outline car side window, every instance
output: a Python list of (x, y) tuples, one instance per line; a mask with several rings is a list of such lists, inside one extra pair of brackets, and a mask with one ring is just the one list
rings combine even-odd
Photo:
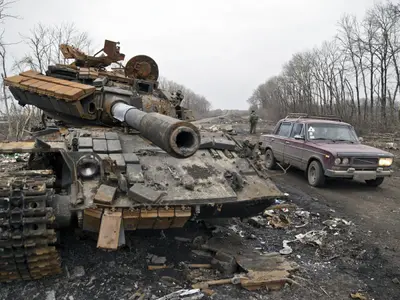
[(295, 123), (297, 124), (294, 124), (290, 137), (292, 137), (292, 138), (297, 135), (303, 135), (303, 132), (304, 124), (299, 123)]
[(282, 122), (276, 134), (280, 136), (287, 137), (289, 136), (291, 127), (291, 123), (289, 122)]

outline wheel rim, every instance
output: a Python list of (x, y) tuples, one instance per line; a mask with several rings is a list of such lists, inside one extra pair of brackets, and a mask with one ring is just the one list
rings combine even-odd
[(317, 174), (316, 174), (317, 172), (314, 166), (310, 166), (309, 173), (309, 179), (312, 184), (314, 184), (316, 180)]

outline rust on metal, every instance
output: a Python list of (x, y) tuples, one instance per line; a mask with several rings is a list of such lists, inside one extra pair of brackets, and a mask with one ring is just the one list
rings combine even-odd
[(153, 228), (156, 229), (166, 229), (170, 228), (172, 222), (175, 215), (175, 212), (173, 207), (171, 208), (159, 208), (158, 211), (158, 217), (155, 222)]
[(105, 40), (103, 51), (106, 53), (109, 58), (116, 62), (121, 61), (125, 59), (125, 54), (120, 53), (120, 51), (119, 42), (109, 41), (111, 40)]
[[(107, 40), (105, 40), (104, 47), (93, 56), (86, 54), (77, 48), (66, 44), (60, 44), (60, 49), (65, 59), (75, 59), (75, 62), (71, 66), (89, 67), (93, 67), (102, 68), (106, 67), (113, 63), (124, 60), (125, 56), (124, 54), (120, 53), (120, 48), (118, 45), (119, 43)], [(101, 52), (103, 52), (108, 55), (95, 56)]]
[(127, 230), (136, 230), (139, 223), (140, 217), (140, 210), (138, 209), (134, 210), (126, 209), (124, 210), (123, 211), (123, 219), (124, 229)]
[[(0, 202), (0, 220), (2, 220), (2, 236), (0, 242), (0, 282), (10, 282), (16, 280), (26, 280), (39, 279), (46, 276), (56, 275), (61, 273), (61, 266), (59, 254), (55, 248), (49, 245), (56, 241), (56, 234), (54, 230), (46, 228), (54, 221), (54, 215), (53, 208), (48, 206), (47, 199), (53, 192), (51, 187), (47, 188), (47, 182), (55, 175), (47, 174), (43, 174), (39, 177), (32, 178), (20, 174), (1, 181), (0, 186), (1, 196), (15, 199), (13, 204), (19, 206), (14, 208), (8, 205), (8, 202)], [(15, 201), (18, 196), (22, 199)]]
[(125, 76), (131, 78), (146, 80), (157, 80), (159, 75), (159, 71), (157, 63), (150, 57), (145, 55), (138, 55), (131, 58), (127, 63), (125, 67)]
[(0, 148), (2, 152), (14, 151), (15, 150), (19, 149), (23, 151), (26, 150), (30, 150), (35, 148), (35, 142), (1, 142), (0, 144)]
[(180, 208), (176, 207), (175, 210), (175, 216), (172, 223), (171, 224), (171, 228), (179, 228), (183, 227), (190, 218), (192, 214), (191, 212), (191, 208), (190, 207), (184, 208)]
[(54, 171), (50, 169), (45, 169), (47, 170), (31, 170), (13, 171), (9, 171), (8, 174), (16, 176), (26, 176), (43, 175), (51, 175), (55, 172)]
[(65, 59), (85, 59), (86, 55), (85, 53), (79, 50), (79, 49), (69, 45), (63, 44), (62, 43), (59, 47)]
[(79, 71), (79, 78), (86, 79), (95, 79), (99, 77), (99, 73), (97, 69), (91, 68), (80, 68)]
[(122, 211), (112, 211), (108, 209), (105, 209), (102, 217), (97, 245), (97, 248), (112, 250), (116, 250), (118, 248), (122, 219)]
[(42, 75), (39, 73), (31, 70), (29, 71), (23, 72), (18, 75), (5, 78), (5, 84), (8, 86), (16, 87), (21, 89), (67, 101), (76, 101), (82, 99), (95, 92), (95, 87), (88, 85)]
[(101, 219), (103, 213), (103, 209), (90, 208), (86, 208), (84, 211), (83, 224), (83, 229), (88, 231), (95, 232), (99, 232), (100, 229)]
[(134, 83), (134, 79), (133, 78), (129, 78), (118, 72), (114, 71), (99, 70), (98, 74), (100, 75), (98, 76), (105, 76), (114, 81), (119, 82), (120, 82), (132, 85)]
[(157, 98), (151, 96), (149, 97), (145, 96), (144, 98), (143, 96), (143, 108), (144, 106), (146, 112), (157, 112), (162, 114), (169, 115), (171, 114), (171, 106), (168, 102), (162, 101), (161, 101)]
[(40, 148), (36, 147), (36, 146), (35, 142), (30, 141), (26, 142), (27, 141), (23, 141), (19, 142), (0, 142), (0, 153), (21, 153), (42, 152), (50, 152), (63, 151), (64, 149), (62, 146), (65, 144), (62, 142), (50, 142), (46, 143), (51, 147), (48, 149)]
[(110, 205), (114, 199), (116, 192), (116, 188), (114, 187), (103, 184), (98, 188), (98, 189), (96, 194), (94, 198), (94, 201), (102, 204), (106, 204)]
[[(190, 209), (184, 210), (180, 207), (171, 207), (167, 208), (163, 207), (157, 207), (153, 209), (138, 208), (136, 209), (121, 209), (122, 213), (123, 227), (124, 230), (132, 231), (140, 229), (158, 229), (179, 228), (184, 226), (191, 216), (191, 212)], [(86, 208), (84, 211), (83, 229), (91, 231), (98, 232), (100, 228), (100, 224), (103, 211), (103, 208)]]
[(148, 270), (157, 270), (166, 269), (173, 268), (172, 264), (171, 266), (169, 265), (149, 265), (148, 268)]
[(158, 216), (158, 209), (151, 209), (147, 210), (145, 209), (141, 209), (140, 217), (140, 221), (137, 228), (140, 229), (152, 229)]

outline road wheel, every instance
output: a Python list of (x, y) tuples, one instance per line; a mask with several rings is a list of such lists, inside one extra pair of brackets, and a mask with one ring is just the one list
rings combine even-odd
[(325, 182), (325, 177), (321, 163), (315, 160), (310, 163), (310, 164), (307, 170), (307, 175), (308, 181), (311, 186), (318, 187), (323, 186)]
[(377, 187), (383, 183), (384, 179), (384, 177), (379, 177), (373, 180), (366, 180), (366, 184), (369, 186), (373, 187)]
[(271, 149), (266, 150), (265, 159), (267, 169), (271, 170), (276, 168), (276, 160)]

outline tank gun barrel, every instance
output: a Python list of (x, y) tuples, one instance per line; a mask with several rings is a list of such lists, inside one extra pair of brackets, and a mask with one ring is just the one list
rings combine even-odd
[(198, 149), (200, 145), (200, 134), (198, 128), (191, 123), (183, 121), (161, 114), (155, 112), (147, 113), (140, 110), (135, 107), (122, 102), (116, 102), (111, 108), (111, 113), (112, 117), (122, 122), (139, 131), (143, 137), (147, 139), (171, 155), (180, 158), (187, 158), (194, 154)]

